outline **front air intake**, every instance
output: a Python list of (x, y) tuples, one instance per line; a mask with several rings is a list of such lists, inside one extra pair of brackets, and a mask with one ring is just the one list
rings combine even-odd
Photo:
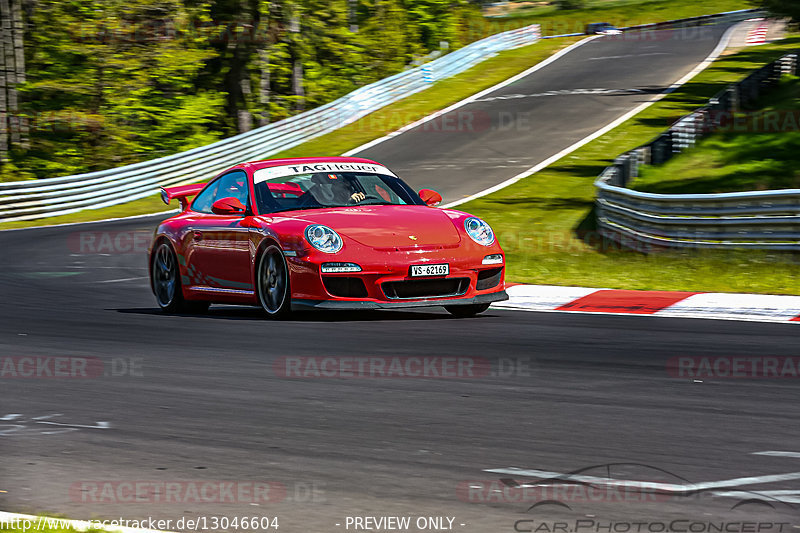
[(356, 298), (363, 298), (367, 297), (367, 290), (362, 279), (355, 277), (329, 276), (323, 276), (323, 283), (327, 292), (333, 296), (339, 297)]
[(383, 291), (387, 298), (392, 299), (405, 299), (458, 296), (465, 294), (469, 287), (469, 278), (450, 278), (444, 279), (439, 278), (435, 279), (410, 280), (386, 282), (382, 284)]

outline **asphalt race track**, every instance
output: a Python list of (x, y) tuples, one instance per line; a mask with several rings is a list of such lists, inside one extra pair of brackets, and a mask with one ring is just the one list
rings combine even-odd
[(530, 75), (404, 133), (354, 154), (384, 163), (415, 188), (433, 187), (442, 194), (446, 202), (457, 200), (497, 184), (528, 169), (594, 132), (665, 89), (688, 73), (713, 51), (728, 25), (718, 25), (661, 31), (626, 34), (596, 39), (582, 45)]
[[(800, 337), (793, 325), (625, 316), (495, 311), (465, 321), (440, 311), (301, 314), (283, 323), (265, 321), (255, 309), (215, 306), (204, 316), (164, 316), (156, 310), (146, 277), (145, 248), (157, 219), (142, 219), (0, 233), (0, 355), (6, 359), (71, 357), (90, 364), (89, 378), (12, 376), (13, 369), (0, 366), (0, 510), (59, 513), (77, 518), (170, 519), (228, 517), (278, 517), (281, 532), (356, 531), (348, 516), (408, 516), (414, 526), (401, 531), (443, 530), (450, 526), (416, 528), (418, 517), (450, 517), (453, 530), (468, 532), (665, 533), (658, 525), (677, 519), (694, 533), (711, 533), (707, 523), (728, 525), (724, 533), (756, 533), (742, 523), (760, 522), (758, 533), (790, 533), (800, 526), (796, 504), (800, 490), (800, 426), (797, 415), (798, 379), (697, 379), (674, 376), (674, 357), (796, 357), (800, 352)], [(634, 44), (593, 42), (564, 64), (537, 73), (507, 90), (517, 92), (576, 87), (604, 87), (621, 75), (632, 76), (626, 86), (663, 86), (709, 53), (723, 29), (711, 29), (712, 37), (689, 45), (669, 40)], [(451, 377), (312, 377), (285, 377), (286, 361), (310, 356), (455, 358), (470, 368)], [(538, 492), (503, 491), (498, 479), (512, 476), (484, 471), (510, 467), (562, 473), (585, 469), (588, 475), (668, 484), (671, 489), (654, 493)], [(562, 97), (567, 107), (584, 106), (564, 130), (557, 129), (567, 110), (541, 109), (546, 136), (486, 142), (518, 151), (581, 137), (643, 97), (639, 95)], [(641, 58), (640, 69), (590, 57), (663, 51), (670, 55)], [(410, 152), (406, 160), (382, 158), (406, 175), (419, 155), (433, 162), (437, 148)], [(194, 491), (205, 484), (218, 488), (230, 482), (243, 489), (206, 501)], [(179, 487), (173, 498), (147, 490), (161, 483)], [(514, 103), (538, 114), (541, 98)], [(676, 496), (675, 488), (689, 485), (704, 491)], [(751, 502), (751, 491), (771, 495), (767, 503)], [(500, 168), (476, 166), (500, 180)], [(460, 184), (450, 181), (444, 190), (461, 194)], [(392, 140), (374, 150), (399, 149)], [(477, 165), (483, 155), (476, 150), (470, 160)], [(775, 455), (753, 455), (765, 451), (792, 452)]]

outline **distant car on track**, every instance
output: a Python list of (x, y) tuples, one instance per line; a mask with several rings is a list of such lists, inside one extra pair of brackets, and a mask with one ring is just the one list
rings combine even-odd
[(256, 161), (240, 164), (221, 173), (208, 183), (161, 189), (164, 202), (179, 198), (183, 212), (162, 222), (155, 232), (149, 255), (151, 285), (159, 306), (167, 312), (203, 312), (212, 303), (260, 305), (270, 318), (284, 317), (293, 309), (368, 309), (443, 306), (455, 316), (471, 316), (486, 310), (490, 303), (507, 299), (504, 284), (505, 256), (489, 225), (478, 218), (456, 210), (435, 208), (442, 199), (438, 193), (425, 188), (417, 193), (385, 167), (373, 161), (359, 158), (332, 157)]
[(597, 23), (593, 23), (587, 24), (585, 33), (588, 35), (596, 34), (603, 35), (617, 35), (622, 33), (622, 31), (611, 24), (607, 22), (601, 22)]

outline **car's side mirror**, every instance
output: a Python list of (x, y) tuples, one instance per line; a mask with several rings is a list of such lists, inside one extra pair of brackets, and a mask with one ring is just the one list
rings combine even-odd
[(212, 206), (212, 213), (220, 215), (226, 215), (245, 214), (245, 207), (240, 200), (234, 197), (226, 197), (228, 198), (223, 198), (214, 202)]
[(419, 192), (419, 197), (424, 201), (426, 205), (430, 206), (434, 206), (439, 205), (442, 201), (442, 196), (435, 191), (428, 189), (421, 189)]

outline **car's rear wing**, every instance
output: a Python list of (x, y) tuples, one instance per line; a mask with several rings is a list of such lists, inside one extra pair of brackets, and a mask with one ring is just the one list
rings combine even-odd
[(197, 184), (161, 188), (161, 197), (163, 202), (168, 205), (172, 199), (176, 198), (179, 199), (182, 211), (187, 210), (189, 206), (189, 198), (196, 195), (205, 187), (206, 183), (199, 183)]

